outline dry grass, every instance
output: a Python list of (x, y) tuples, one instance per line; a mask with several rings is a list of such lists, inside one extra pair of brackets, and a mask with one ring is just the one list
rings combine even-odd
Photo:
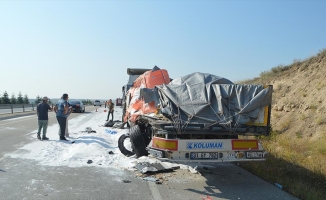
[(273, 105), (283, 106), (296, 105), (291, 108), (291, 112), (272, 110), (272, 119), (271, 121), (273, 130), (270, 136), (259, 137), (264, 147), (269, 153), (265, 162), (246, 162), (240, 163), (241, 166), (256, 174), (267, 181), (272, 183), (276, 182), (284, 186), (284, 189), (300, 199), (316, 200), (321, 199), (325, 199), (326, 189), (326, 100), (326, 80), (323, 78), (326, 73), (326, 49), (320, 51), (317, 55), (302, 61), (300, 60), (294, 60), (292, 64), (288, 66), (280, 65), (271, 69), (271, 71), (261, 73), (260, 77), (242, 82), (249, 84), (274, 84)]
[(316, 123), (318, 125), (322, 125), (326, 124), (326, 116), (319, 116), (321, 117), (317, 118)]
[(326, 172), (325, 168), (326, 162), (326, 138), (324, 138), (314, 142), (307, 142), (307, 140), (301, 137), (297, 138), (290, 137), (284, 134), (274, 133), (269, 137), (262, 138), (261, 141), (264, 147), (269, 153), (265, 162), (247, 162), (239, 163), (242, 167), (259, 176), (265, 180), (272, 183), (278, 183), (282, 185), (286, 191), (301, 199), (321, 200), (325, 199), (326, 189)]

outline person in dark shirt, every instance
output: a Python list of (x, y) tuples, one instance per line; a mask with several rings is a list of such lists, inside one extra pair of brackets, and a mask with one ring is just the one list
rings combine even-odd
[[(46, 137), (46, 135), (48, 124), (48, 111), (53, 109), (53, 107), (52, 109), (48, 103), (48, 99), (45, 95), (42, 100), (43, 102), (38, 104), (37, 107), (38, 124), (38, 128), (37, 137), (39, 140), (48, 140), (49, 138)], [(42, 139), (40, 135), (43, 128), (43, 132)]]

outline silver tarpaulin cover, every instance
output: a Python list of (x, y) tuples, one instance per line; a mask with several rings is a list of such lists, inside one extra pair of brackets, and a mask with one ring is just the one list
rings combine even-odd
[(168, 84), (156, 86), (153, 90), (146, 89), (142, 89), (141, 96), (145, 97), (145, 102), (155, 101), (160, 107), (162, 113), (172, 116), (173, 119), (187, 123), (191, 122), (200, 123), (213, 123), (226, 124), (233, 123), (244, 124), (250, 121), (256, 120), (260, 109), (271, 104), (272, 98), (272, 89), (268, 87), (266, 88), (262, 85), (243, 85), (233, 84), (230, 80), (210, 74), (197, 72), (180, 78), (175, 79)]

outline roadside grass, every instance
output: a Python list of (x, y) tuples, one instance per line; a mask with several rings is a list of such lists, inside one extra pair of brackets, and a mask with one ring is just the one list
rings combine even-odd
[[(282, 185), (286, 191), (301, 199), (313, 200), (326, 199), (326, 107), (324, 102), (326, 85), (324, 76), (326, 69), (326, 49), (322, 49), (317, 55), (304, 60), (295, 59), (289, 66), (279, 65), (268, 71), (261, 72), (259, 77), (248, 80), (241, 81), (240, 84), (259, 84), (274, 85), (272, 105), (290, 105), (291, 111), (299, 111), (290, 113), (282, 112), (272, 112), (273, 130), (270, 136), (260, 137), (259, 138), (265, 150), (269, 153), (266, 157), (266, 161), (262, 162), (240, 162), (240, 166), (271, 183), (278, 183)], [(301, 83), (305, 83), (302, 87)]]
[(317, 140), (311, 141), (309, 139), (300, 137), (291, 137), (290, 135), (280, 134), (282, 131), (273, 131), (271, 136), (259, 138), (263, 146), (268, 152), (266, 161), (260, 162), (240, 162), (240, 165), (245, 169), (271, 183), (278, 183), (282, 185), (284, 190), (301, 199), (314, 200), (325, 199), (326, 189), (326, 137), (324, 136)]

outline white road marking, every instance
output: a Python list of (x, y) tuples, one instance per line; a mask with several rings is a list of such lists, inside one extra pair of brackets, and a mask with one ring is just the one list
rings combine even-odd
[(163, 199), (160, 194), (158, 190), (157, 186), (155, 182), (148, 181), (148, 184), (152, 194), (154, 200), (163, 200)]
[[(0, 126), (5, 125), (11, 124), (23, 121), (30, 120), (32, 118), (37, 118), (37, 115), (30, 115), (32, 116), (27, 116), (14, 118), (1, 121), (0, 122), (2, 122), (11, 121), (8, 123), (0, 124)], [(49, 117), (55, 116), (55, 114), (50, 114)]]

